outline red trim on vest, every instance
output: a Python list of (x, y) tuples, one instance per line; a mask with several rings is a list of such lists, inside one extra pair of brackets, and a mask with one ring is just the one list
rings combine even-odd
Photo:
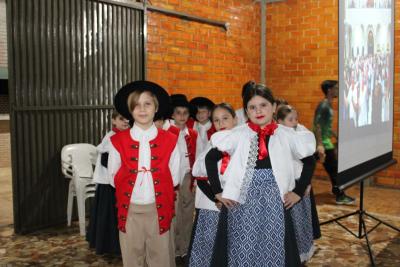
[(170, 125), (170, 126), (167, 131), (170, 132), (179, 137), (180, 129), (177, 127), (173, 125)]
[[(188, 128), (188, 135), (185, 135), (185, 139), (188, 153), (189, 161), (190, 168), (192, 168), (195, 160), (196, 150), (197, 139), (198, 135), (196, 131), (192, 129)], [(168, 129), (167, 131), (179, 137), (180, 131), (181, 131), (178, 127), (171, 125)]]
[(212, 135), (213, 134), (217, 131), (216, 130), (213, 124), (212, 125), (210, 128), (210, 129), (207, 130), (207, 137), (209, 141)]
[[(198, 134), (194, 129), (188, 128), (187, 128), (189, 134), (185, 135), (185, 138), (188, 154), (184, 156), (187, 156), (189, 159), (189, 165), (192, 170), (195, 161), (196, 151), (196, 147)], [(178, 137), (179, 137), (179, 135), (181, 130), (177, 127), (173, 125), (171, 125), (168, 129), (167, 131), (172, 133)], [(192, 190), (194, 185), (194, 179), (193, 176), (190, 185), (190, 190)]]
[(197, 140), (198, 135), (196, 131), (192, 129), (188, 128), (188, 134), (185, 135), (185, 139), (187, 147), (188, 155), (187, 155), (189, 158), (190, 168), (192, 168), (195, 161), (196, 152), (196, 148)]
[[(190, 169), (192, 169), (195, 161), (196, 153), (196, 148), (198, 133), (193, 129), (188, 128), (189, 135), (185, 135), (185, 139), (187, 147), (189, 161), (190, 165)], [(195, 177), (191, 176), (190, 191), (192, 191), (194, 186), (194, 178)]]
[[(159, 224), (159, 233), (162, 234), (166, 232), (170, 229), (171, 221), (175, 214), (174, 207), (175, 192), (174, 191), (173, 181), (169, 167), (169, 163), (171, 155), (177, 143), (177, 136), (159, 128), (156, 138), (150, 141), (151, 157), (150, 170), (152, 173)], [(130, 129), (127, 129), (116, 134), (111, 137), (111, 141), (113, 145), (119, 153), (121, 158), (121, 166), (114, 178), (116, 201), (116, 205), (118, 212), (118, 229), (123, 232), (127, 231), (125, 228), (131, 196), (139, 170), (138, 166), (139, 152), (139, 143), (131, 138)]]
[(193, 129), (194, 128), (195, 120), (193, 118), (189, 118), (187, 122), (186, 121), (186, 125), (189, 129)]

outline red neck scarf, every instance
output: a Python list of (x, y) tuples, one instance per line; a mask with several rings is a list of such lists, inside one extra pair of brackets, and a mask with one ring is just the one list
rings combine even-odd
[(274, 121), (267, 125), (266, 125), (262, 130), (260, 126), (253, 123), (249, 121), (248, 124), (249, 128), (256, 132), (257, 133), (259, 138), (259, 142), (258, 159), (260, 160), (265, 159), (268, 155), (268, 150), (266, 144), (266, 136), (268, 136), (273, 135), (275, 130), (278, 126)]

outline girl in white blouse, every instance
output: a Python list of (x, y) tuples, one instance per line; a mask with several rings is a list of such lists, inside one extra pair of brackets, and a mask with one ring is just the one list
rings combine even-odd
[(292, 191), (295, 187), (296, 172), (291, 164), (294, 159), (301, 159), (312, 155), (315, 150), (315, 137), (310, 131), (302, 131), (297, 133), (294, 129), (278, 125), (273, 121), (273, 114), (276, 107), (274, 98), (270, 89), (260, 84), (248, 83), (243, 100), (243, 106), (250, 121), (246, 124), (235, 128), (229, 131), (216, 132), (211, 139), (212, 146), (226, 152), (230, 155), (230, 162), (225, 171), (224, 177), (225, 183), (222, 194), (217, 199), (229, 208), (228, 219), (228, 266), (300, 266), (300, 258), (296, 244), (292, 220), (289, 210), (302, 198)]
[[(222, 255), (225, 248), (216, 239), (218, 231), (221, 231), (218, 226), (225, 222), (221, 222), (220, 210), (222, 207), (221, 203), (216, 199), (214, 191), (222, 192), (221, 185), (223, 182), (223, 177), (224, 171), (229, 163), (230, 156), (215, 149), (214, 158), (216, 160), (208, 164), (205, 158), (211, 148), (208, 142), (206, 149), (199, 156), (196, 160), (192, 172), (193, 176), (196, 177), (197, 183), (195, 202), (196, 214), (193, 230), (188, 262), (190, 267), (196, 267), (221, 266)], [(216, 131), (227, 130), (232, 129), (237, 123), (235, 112), (229, 104), (222, 103), (215, 106), (211, 113), (211, 118)], [(207, 179), (212, 176), (216, 181), (217, 186), (213, 189)], [(226, 217), (224, 209), (222, 220)], [(211, 165), (212, 171), (210, 172), (209, 166), (205, 165)], [(225, 232), (218, 235), (227, 234)], [(218, 256), (213, 258), (213, 255)]]
[(89, 225), (86, 236), (86, 239), (89, 243), (90, 248), (96, 249), (96, 254), (111, 254), (120, 255), (119, 235), (117, 225), (117, 217), (115, 193), (114, 187), (110, 185), (110, 180), (108, 176), (108, 171), (107, 167), (108, 163), (109, 148), (111, 143), (110, 138), (115, 134), (129, 128), (128, 120), (126, 119), (114, 110), (111, 116), (111, 120), (113, 128), (104, 137), (102, 141), (97, 147), (98, 155), (93, 176), (93, 180), (96, 184), (96, 188), (95, 197), (90, 216)]
[[(292, 215), (297, 245), (301, 261), (303, 263), (311, 259), (315, 250), (314, 243), (314, 235), (319, 238), (320, 232), (318, 218), (313, 193), (311, 190), (311, 180), (315, 167), (315, 160), (313, 155), (300, 160), (296, 159), (292, 162), (294, 169), (297, 171), (296, 176), (296, 185), (293, 190), (297, 195), (301, 197), (301, 200), (290, 209)], [(298, 113), (294, 108), (288, 105), (283, 105), (277, 110), (276, 115), (278, 123), (287, 127), (293, 128), (298, 132), (307, 130), (304, 126), (298, 123)]]

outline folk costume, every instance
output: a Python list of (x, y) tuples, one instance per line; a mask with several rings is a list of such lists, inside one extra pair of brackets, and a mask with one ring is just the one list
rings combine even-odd
[[(202, 124), (197, 121), (195, 121), (193, 125), (193, 129), (198, 133), (197, 146), (196, 153), (197, 151), (196, 157), (200, 155), (206, 148), (210, 139), (211, 135), (217, 131), (210, 120), (209, 120), (204, 124)], [(209, 99), (205, 97), (196, 97), (192, 99), (188, 102), (192, 105), (191, 117), (195, 119), (199, 108), (206, 108), (211, 111), (215, 104)]]
[[(157, 129), (154, 124), (149, 128), (144, 130), (134, 123), (133, 127), (112, 136), (109, 160), (109, 173), (112, 178), (111, 183), (115, 186), (118, 212), (118, 225), (121, 249), (124, 266), (142, 266), (146, 263), (148, 267), (163, 266), (170, 266), (172, 262), (170, 256), (170, 236), (169, 231), (172, 219), (175, 213), (174, 204), (174, 186), (178, 186), (180, 174), (180, 155), (177, 145), (177, 137), (173, 134), (161, 129)], [(157, 84), (146, 81), (138, 81), (128, 84), (121, 88), (114, 99), (115, 107), (120, 114), (129, 119), (133, 119), (127, 107), (127, 99), (129, 94), (137, 90), (144, 90), (152, 92), (157, 98), (159, 103), (158, 112), (162, 112), (165, 107), (165, 103), (169, 103), (169, 97), (165, 90)]]
[(96, 165), (93, 176), (93, 180), (96, 184), (96, 189), (94, 201), (90, 216), (89, 224), (86, 236), (86, 239), (89, 243), (90, 248), (94, 248), (97, 254), (112, 254), (117, 255), (121, 254), (119, 242), (119, 235), (117, 225), (117, 211), (116, 206), (115, 191), (114, 187), (110, 185), (110, 179), (108, 176), (107, 164), (108, 166), (108, 155), (111, 136), (121, 131), (115, 127), (112, 130), (106, 134), (101, 143), (97, 146), (98, 156), (96, 161)]
[(211, 137), (211, 144), (219, 150), (227, 152), (231, 156), (230, 162), (225, 171), (224, 176), (225, 183), (222, 196), (240, 203), (228, 211), (228, 266), (300, 266), (300, 259), (296, 242), (291, 212), (285, 209), (283, 203), (284, 195), (295, 188), (295, 170), (287, 167), (293, 159), (302, 159), (312, 155), (315, 150), (315, 139), (312, 133), (308, 131), (297, 133), (292, 129), (271, 123), (262, 129), (257, 125), (250, 122), (231, 130), (218, 132)]
[[(295, 183), (295, 187), (292, 191), (302, 198), (301, 200), (294, 205), (290, 210), (292, 216), (297, 245), (301, 262), (305, 262), (311, 259), (315, 250), (314, 241), (313, 220), (315, 220), (312, 210), (312, 202), (311, 197), (313, 196), (311, 190), (310, 195), (304, 195), (307, 187), (311, 184), (311, 180), (315, 167), (315, 159), (313, 155), (302, 159), (294, 159), (293, 164), (296, 179)], [(307, 132), (309, 130), (302, 125), (300, 123), (296, 128), (296, 133)]]
[[(192, 238), (188, 262), (189, 266), (225, 266), (221, 263), (226, 259), (226, 245), (223, 244), (224, 240), (220, 240), (220, 235), (226, 242), (226, 229), (221, 226), (227, 222), (220, 221), (226, 219), (226, 208), (223, 207), (222, 217), (220, 211), (216, 206), (215, 191), (222, 192), (221, 185), (221, 181), (223, 184), (223, 173), (229, 163), (230, 156), (225, 153), (221, 153), (215, 149), (211, 149), (219, 154), (210, 161), (206, 159), (211, 148), (209, 143), (206, 150), (197, 158), (193, 168), (192, 174), (196, 177), (197, 182), (195, 208), (196, 206), (196, 215), (192, 234)], [(217, 189), (212, 189), (207, 176), (215, 176), (218, 181)]]
[[(196, 131), (186, 126), (183, 130), (176, 127), (170, 127), (169, 131), (174, 132), (178, 139), (177, 146), (180, 152), (180, 157), (182, 176), (183, 178), (180, 182), (179, 190), (177, 196), (176, 209), (175, 238), (175, 256), (182, 257), (186, 255), (188, 250), (193, 223), (194, 205), (194, 194), (192, 190), (193, 189), (194, 181), (191, 171), (195, 160), (197, 139), (198, 136)], [(181, 94), (171, 95), (171, 104), (172, 108), (181, 107), (187, 108), (189, 112), (192, 108), (185, 95)], [(173, 119), (170, 123), (174, 124)]]

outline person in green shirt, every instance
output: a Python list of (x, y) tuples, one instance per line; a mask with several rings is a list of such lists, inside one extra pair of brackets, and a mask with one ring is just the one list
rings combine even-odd
[(336, 195), (336, 204), (350, 204), (354, 203), (355, 199), (345, 194), (344, 191), (339, 189), (337, 185), (338, 166), (337, 151), (332, 139), (333, 138), (337, 139), (337, 134), (332, 130), (333, 114), (332, 102), (338, 95), (338, 81), (334, 80), (326, 80), (321, 83), (321, 88), (325, 96), (325, 98), (320, 102), (315, 111), (313, 126), (313, 130), (316, 137), (317, 145), (317, 152), (318, 156), (330, 178), (332, 185), (332, 192)]

